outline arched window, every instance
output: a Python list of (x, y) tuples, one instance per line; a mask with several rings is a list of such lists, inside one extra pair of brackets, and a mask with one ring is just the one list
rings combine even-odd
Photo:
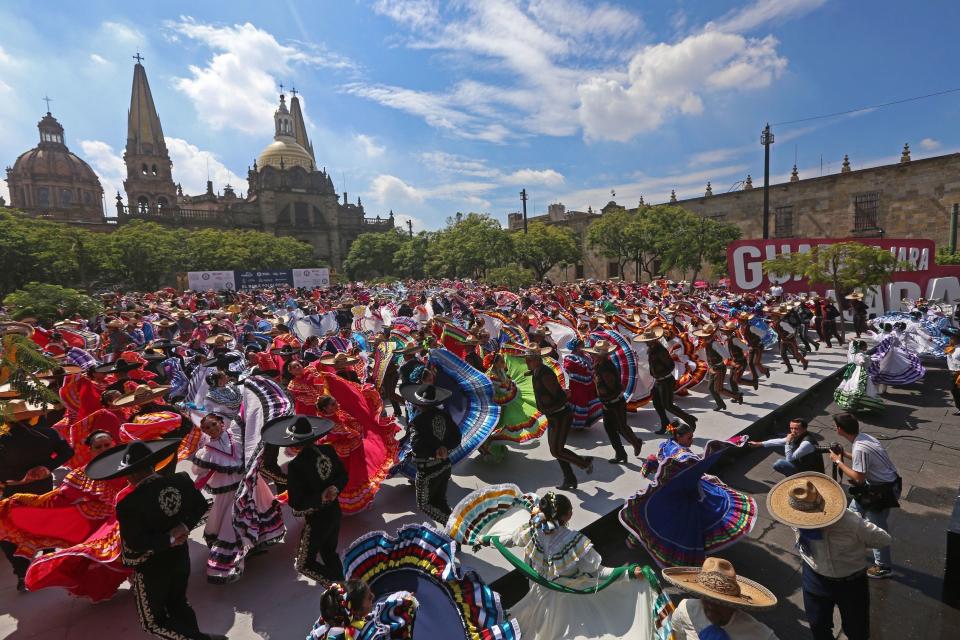
[(164, 197), (157, 197), (157, 210), (161, 211), (165, 210), (168, 205), (168, 200)]
[(148, 198), (145, 196), (140, 196), (137, 200), (137, 208), (138, 212), (142, 214), (146, 214), (148, 210), (149, 204)]
[(148, 173), (148, 168), (146, 164), (144, 162), (141, 169), (142, 175), (147, 175)]
[(50, 204), (50, 197), (49, 188), (45, 187), (38, 187), (37, 190), (37, 205), (43, 207), (48, 207)]
[(294, 204), (295, 210), (295, 222), (297, 227), (304, 227), (309, 226), (310, 222), (309, 217), (309, 208), (306, 203), (298, 202)]
[(60, 201), (59, 203), (61, 207), (70, 207), (72, 204), (72, 191), (69, 189), (61, 189), (60, 194)]
[(323, 224), (323, 214), (321, 210), (317, 207), (313, 207), (314, 220), (314, 224), (318, 226)]
[(151, 167), (151, 172), (153, 176), (156, 176), (158, 172), (157, 169), (157, 165), (155, 164), (154, 163)]

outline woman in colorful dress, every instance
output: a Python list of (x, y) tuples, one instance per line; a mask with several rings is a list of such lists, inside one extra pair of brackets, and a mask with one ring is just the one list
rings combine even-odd
[(321, 595), (320, 608), (321, 614), (305, 640), (403, 640), (408, 640), (413, 637), (413, 627), (419, 603), (411, 592), (401, 591), (392, 594), (376, 607), (373, 591), (363, 580), (350, 580), (343, 583), (335, 582)]
[(727, 449), (746, 445), (746, 436), (730, 441), (709, 441), (702, 456), (691, 452), (694, 428), (676, 421), (667, 425), (671, 438), (661, 444), (658, 454), (647, 459), (642, 472), (651, 480), (651, 484), (627, 500), (619, 515), (620, 522), (628, 530), (628, 545), (642, 544), (660, 566), (688, 566), (701, 564), (706, 556), (735, 542), (751, 531), (757, 516), (757, 505), (749, 495), (731, 488), (714, 476), (705, 475)]
[(589, 539), (580, 532), (569, 528), (574, 509), (567, 497), (550, 491), (541, 498), (533, 494), (522, 494), (516, 485), (504, 484), (477, 490), (468, 495), (457, 505), (447, 524), (447, 534), (463, 544), (486, 545), (491, 544), (532, 582), (528, 593), (509, 610), (525, 637), (573, 640), (612, 640), (622, 638), (653, 638), (655, 625), (653, 611), (660, 605), (669, 614), (669, 601), (659, 590), (652, 573), (634, 564), (613, 569), (604, 567), (600, 556)]
[[(203, 534), (209, 549), (207, 565), (207, 578), (210, 583), (225, 584), (239, 580), (243, 572), (245, 551), (242, 542), (238, 541), (235, 526), (235, 496), (248, 468), (244, 449), (231, 431), (225, 428), (225, 418), (215, 413), (208, 413), (201, 420), (199, 425), (203, 435), (202, 445), (193, 456), (194, 473), (197, 477), (197, 484), (213, 496), (213, 505), (208, 514)], [(258, 547), (280, 542), (285, 534), (285, 528), (278, 502), (264, 479), (258, 476), (253, 496), (255, 507), (255, 529), (258, 533)]]
[(848, 411), (855, 412), (881, 411), (884, 405), (883, 400), (879, 397), (877, 388), (869, 374), (869, 369), (872, 361), (867, 352), (867, 342), (855, 339), (850, 342), (848, 357), (848, 364), (845, 370), (843, 379), (834, 394), (834, 401), (840, 407)]
[(539, 437), (546, 431), (547, 423), (545, 416), (537, 409), (530, 376), (525, 376), (526, 366), (523, 357), (524, 349), (518, 345), (506, 345), (500, 353), (488, 355), (485, 359), (485, 372), (492, 382), (494, 391), (493, 402), (501, 407), (500, 418), (494, 431), (480, 449), (481, 455), (489, 455), (495, 460), (502, 457), (505, 450), (500, 442), (526, 443)]
[(323, 393), (323, 375), (318, 373), (313, 367), (306, 367), (297, 361), (290, 361), (286, 367), (291, 378), (286, 388), (295, 401), (295, 412), (299, 415), (316, 415), (316, 402)]
[(901, 386), (913, 383), (923, 378), (925, 370), (917, 354), (904, 347), (899, 336), (894, 332), (892, 326), (886, 322), (882, 327), (882, 331), (878, 337), (879, 341), (871, 357), (872, 361), (869, 370), (869, 374), (878, 388), (879, 393), (885, 393), (887, 385)]
[[(370, 406), (369, 399), (358, 386), (330, 375), (328, 386), (331, 395), (321, 395), (317, 401), (315, 414), (333, 421), (335, 427), (317, 443), (328, 444), (334, 447), (348, 474), (348, 482), (339, 495), (341, 510), (345, 515), (354, 514), (370, 507), (380, 487), (396, 463), (399, 444), (395, 438), (399, 428), (394, 420), (381, 417), (380, 405)], [(344, 404), (342, 409), (339, 400), (343, 400)]]
[(575, 429), (588, 428), (602, 418), (602, 405), (598, 397), (593, 376), (593, 363), (590, 357), (582, 351), (584, 344), (583, 340), (578, 337), (571, 340), (566, 347), (571, 351), (563, 357), (562, 366), (568, 380), (568, 399), (573, 411), (573, 421), (571, 427)]

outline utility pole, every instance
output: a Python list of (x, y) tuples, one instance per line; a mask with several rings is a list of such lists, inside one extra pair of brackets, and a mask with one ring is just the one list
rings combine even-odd
[(527, 232), (527, 204), (528, 198), (525, 188), (520, 193), (522, 205), (523, 221), (523, 230), (526, 235)]
[(409, 237), (412, 238), (413, 236), (412, 224), (412, 220), (408, 220), (407, 222)]
[(763, 239), (767, 239), (770, 237), (769, 228), (769, 188), (770, 166), (770, 147), (774, 142), (774, 136), (770, 129), (769, 123), (767, 123), (761, 135), (761, 144), (765, 149), (764, 172), (763, 203)]

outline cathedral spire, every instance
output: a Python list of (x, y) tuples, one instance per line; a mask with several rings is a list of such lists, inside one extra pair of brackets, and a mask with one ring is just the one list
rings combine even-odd
[(292, 120), (294, 136), (297, 143), (301, 145), (310, 155), (315, 162), (314, 150), (309, 140), (306, 130), (305, 123), (296, 89), (294, 87), (291, 91), (292, 95), (290, 102), (290, 112)]
[(138, 55), (134, 58), (139, 58), (134, 68), (130, 107), (128, 113), (128, 133), (126, 150), (128, 154), (167, 154), (160, 120), (156, 110), (144, 67), (140, 62), (143, 58)]

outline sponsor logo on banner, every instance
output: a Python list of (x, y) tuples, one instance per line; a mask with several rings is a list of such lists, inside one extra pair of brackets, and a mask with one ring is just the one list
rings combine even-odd
[(236, 284), (233, 271), (203, 271), (201, 272), (188, 272), (188, 287), (193, 290), (204, 291), (212, 289), (218, 291), (232, 289), (236, 289)]
[(293, 284), (295, 287), (312, 288), (325, 288), (330, 286), (330, 273), (329, 268), (315, 268), (311, 269), (292, 269), (293, 279)]
[(870, 239), (856, 238), (834, 239), (803, 238), (741, 240), (730, 244), (727, 251), (727, 261), (729, 288), (735, 292), (752, 292), (768, 289), (775, 284), (781, 286), (786, 293), (817, 291), (822, 294), (831, 292), (830, 286), (824, 284), (810, 285), (805, 278), (796, 274), (764, 274), (762, 266), (763, 262), (783, 254), (806, 253), (816, 246), (825, 246), (841, 242), (856, 242), (888, 250), (899, 260), (910, 263), (912, 270), (898, 270), (894, 274), (891, 282), (873, 290), (872, 308), (882, 310), (899, 310), (902, 298), (915, 299), (920, 297), (952, 304), (960, 299), (960, 265), (937, 265), (935, 261), (935, 242), (927, 239)]

